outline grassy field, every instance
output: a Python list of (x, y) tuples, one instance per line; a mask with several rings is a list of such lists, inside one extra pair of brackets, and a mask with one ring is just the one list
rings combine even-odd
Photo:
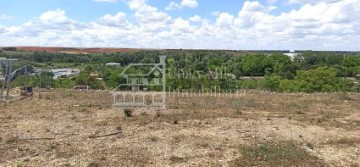
[(283, 94), (255, 91), (247, 91), (240, 96), (176, 96), (172, 95), (167, 97), (168, 108), (162, 110), (148, 109), (139, 109), (135, 111), (133, 117), (125, 117), (123, 111), (111, 107), (111, 95), (105, 91), (87, 91), (59, 90), (43, 91), (37, 89), (34, 97), (18, 99), (9, 103), (0, 102), (0, 166), (355, 166), (359, 166), (360, 148), (360, 94), (348, 93), (316, 94)]

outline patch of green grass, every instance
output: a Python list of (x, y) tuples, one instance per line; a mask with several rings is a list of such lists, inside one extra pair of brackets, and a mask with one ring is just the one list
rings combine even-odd
[(26, 164), (22, 161), (18, 161), (16, 165), (16, 167), (26, 167)]
[(16, 137), (11, 137), (5, 140), (5, 143), (8, 144), (16, 143), (19, 139), (19, 138), (15, 136)]
[(298, 147), (293, 143), (289, 141), (285, 141), (281, 142), (268, 143), (262, 144), (255, 147), (251, 146), (244, 146), (240, 147), (240, 151), (243, 156), (237, 159), (232, 162), (232, 166), (320, 166), (324, 165), (323, 162), (316, 157), (312, 156), (302, 149)]

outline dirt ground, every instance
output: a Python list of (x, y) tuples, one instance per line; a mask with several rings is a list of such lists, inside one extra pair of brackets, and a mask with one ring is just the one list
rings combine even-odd
[(111, 107), (112, 97), (107, 91), (100, 91), (48, 90), (44, 91), (36, 90), (35, 96), (27, 98), (20, 98), (8, 103), (0, 102), (0, 166), (155, 166), (351, 166), (355, 167), (360, 165), (360, 94), (346, 93), (318, 94), (282, 94), (254, 91), (244, 91), (241, 95), (201, 96), (197, 95), (185, 96), (168, 95), (167, 100), (167, 109), (136, 109), (132, 117), (125, 117), (123, 111)]

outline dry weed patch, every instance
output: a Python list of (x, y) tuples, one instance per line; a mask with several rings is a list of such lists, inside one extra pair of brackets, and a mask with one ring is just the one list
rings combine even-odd
[(322, 166), (325, 164), (321, 160), (309, 154), (304, 150), (298, 147), (290, 141), (281, 141), (277, 142), (271, 143), (266, 143), (255, 146), (240, 146), (240, 151), (243, 156), (233, 161), (232, 164), (234, 166)]

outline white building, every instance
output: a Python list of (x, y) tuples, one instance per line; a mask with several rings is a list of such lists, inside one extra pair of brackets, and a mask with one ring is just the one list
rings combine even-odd
[(114, 66), (112, 67), (120, 66), (120, 63), (117, 63), (112, 62), (104, 64), (107, 66)]
[(76, 68), (71, 69), (69, 68), (64, 68), (62, 69), (53, 69), (49, 72), (52, 72), (54, 74), (53, 79), (57, 79), (63, 77), (73, 77), (79, 74), (80, 72), (80, 70)]
[(290, 50), (289, 53), (282, 53), (285, 55), (291, 58), (291, 60), (294, 60), (295, 57), (299, 55), (299, 53), (296, 53), (295, 50)]

